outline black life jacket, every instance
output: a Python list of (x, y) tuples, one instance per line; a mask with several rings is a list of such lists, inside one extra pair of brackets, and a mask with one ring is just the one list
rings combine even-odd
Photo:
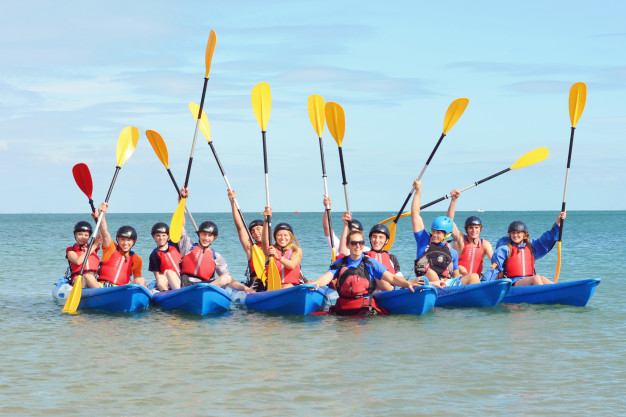
[(447, 277), (451, 276), (450, 271), (453, 259), (450, 250), (450, 246), (448, 242), (443, 246), (430, 244), (421, 258), (415, 261), (415, 272), (417, 277), (425, 275), (428, 266), (436, 272), (439, 277)]

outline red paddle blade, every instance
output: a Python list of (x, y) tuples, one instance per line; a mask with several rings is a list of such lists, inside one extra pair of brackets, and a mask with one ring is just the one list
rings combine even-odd
[(72, 170), (75, 181), (78, 186), (87, 196), (90, 200), (92, 197), (92, 193), (93, 189), (92, 178), (89, 169), (87, 165), (83, 163), (79, 163), (74, 166)]

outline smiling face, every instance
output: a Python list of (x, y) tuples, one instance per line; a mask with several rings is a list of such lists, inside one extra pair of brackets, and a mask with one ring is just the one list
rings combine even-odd
[(447, 234), (443, 231), (437, 230), (432, 230), (431, 238), (431, 242), (437, 244), (442, 243), (446, 235)]
[(91, 233), (87, 231), (80, 231), (75, 233), (75, 237), (76, 241), (79, 245), (86, 245), (91, 235)]
[(117, 238), (118, 248), (124, 253), (128, 253), (134, 245), (136, 241), (132, 239), (121, 236)]
[(387, 242), (387, 238), (385, 234), (376, 232), (371, 234), (370, 239), (370, 243), (373, 250), (378, 251), (382, 250), (382, 249)]
[(526, 233), (522, 231), (513, 231), (508, 234), (512, 243), (516, 244), (520, 244), (524, 240)]
[(347, 238), (347, 243), (350, 253), (350, 257), (353, 259), (358, 259), (363, 254), (364, 242), (364, 235), (359, 231), (351, 231)]
[(276, 244), (281, 247), (283, 248), (287, 246), (291, 241), (291, 236), (289, 231), (284, 229), (282, 229), (277, 232), (276, 232), (275, 236)]
[(213, 234), (206, 232), (202, 231), (198, 233), (199, 241), (200, 246), (205, 247), (209, 247), (216, 238), (217, 237)]
[(466, 227), (466, 232), (469, 240), (474, 240), (479, 238), (482, 228), (482, 226), (478, 225), (470, 225)]
[(153, 236), (158, 248), (162, 248), (166, 246), (168, 242), (169, 236), (167, 233), (155, 233)]
[(255, 242), (261, 242), (263, 229), (263, 226), (256, 226), (251, 229), (251, 234)]

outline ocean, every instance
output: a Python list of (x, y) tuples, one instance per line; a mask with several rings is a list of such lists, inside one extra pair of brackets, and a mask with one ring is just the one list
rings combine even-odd
[[(360, 319), (325, 316), (293, 317), (234, 310), (221, 316), (199, 317), (151, 309), (130, 315), (79, 311), (76, 315), (64, 314), (51, 298), (52, 284), (66, 271), (65, 248), (73, 243), (72, 225), (89, 216), (74, 214), (0, 214), (0, 283), (0, 328), (3, 340), (0, 355), (0, 415), (15, 416), (308, 416), (312, 415), (465, 416), (499, 415), (532, 416), (579, 415), (607, 416), (622, 415), (626, 410), (626, 308), (621, 296), (626, 286), (620, 267), (626, 253), (618, 238), (626, 234), (626, 211), (569, 211), (565, 224), (560, 282), (595, 277), (603, 279), (587, 307), (532, 305), (499, 305), (493, 308), (453, 309), (438, 308), (424, 316), (391, 316)], [(274, 213), (273, 224), (285, 221), (292, 225), (304, 251), (302, 270), (309, 280), (324, 274), (331, 260), (322, 235), (322, 213)], [(558, 212), (457, 212), (456, 221), (462, 226), (465, 217), (478, 213), (485, 225), (482, 236), (495, 244), (512, 220), (525, 220), (533, 238), (550, 228)], [(213, 220), (220, 228), (213, 248), (224, 256), (235, 279), (243, 280), (246, 263), (230, 213), (194, 213), (195, 221)], [(171, 214), (111, 214), (107, 216), (111, 233), (124, 223), (135, 226), (140, 236), (134, 249), (144, 260), (144, 275), (149, 282), (148, 257), (155, 245), (149, 230), (156, 221), (170, 222)], [(400, 220), (393, 249), (406, 276), (411, 271), (416, 250), (409, 217)], [(552, 278), (558, 256), (555, 249), (536, 264), (538, 272)], [(354, 213), (366, 228), (396, 213)], [(427, 225), (441, 212), (422, 212)], [(340, 213), (332, 213), (335, 230), (340, 234)], [(255, 216), (246, 212), (248, 222)]]

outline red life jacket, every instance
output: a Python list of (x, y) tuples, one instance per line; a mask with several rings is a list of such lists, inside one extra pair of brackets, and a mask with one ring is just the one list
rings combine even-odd
[(504, 271), (506, 276), (510, 278), (515, 277), (525, 277), (534, 275), (534, 257), (530, 245), (526, 244), (522, 249), (515, 245), (510, 245), (510, 254), (504, 264)]
[(180, 264), (182, 257), (178, 250), (173, 246), (168, 244), (168, 250), (162, 251), (157, 249), (157, 255), (160, 261), (160, 273), (163, 274), (168, 270), (172, 270), (178, 275), (180, 275)]
[(478, 239), (478, 246), (476, 247), (472, 246), (468, 240), (467, 236), (464, 236), (465, 244), (462, 252), (459, 256), (458, 264), (463, 266), (467, 269), (468, 273), (476, 273), (481, 276), (483, 267), (483, 256), (484, 252), (482, 243), (482, 239)]
[(395, 275), (395, 269), (390, 257), (388, 251), (382, 251), (378, 252), (371, 249), (366, 255), (375, 260), (383, 264), (388, 270), (390, 272)]
[(366, 267), (369, 258), (366, 254), (356, 268), (347, 268), (348, 257), (342, 258), (339, 264), (339, 270), (334, 276), (338, 276), (337, 285), (337, 290), (339, 297), (335, 305), (331, 308), (331, 312), (340, 315), (355, 315), (375, 311), (379, 314), (389, 314), (386, 310), (378, 306), (375, 300), (371, 295), (376, 287), (375, 281), (371, 279), (368, 271)]
[[(201, 279), (205, 281), (212, 281), (216, 269), (215, 258), (216, 258), (215, 253), (211, 248), (202, 248), (200, 245), (196, 244), (192, 248), (192, 250), (182, 258), (182, 264), (181, 273), (193, 277)], [(211, 256), (205, 256), (205, 255), (206, 250), (210, 250)]]
[[(97, 272), (100, 261), (99, 257), (97, 254), (97, 248), (88, 258), (83, 273), (90, 272)], [(66, 260), (68, 252), (73, 251), (79, 256), (87, 251), (87, 245), (80, 245), (77, 243), (66, 249)], [(75, 264), (68, 261), (71, 271), (71, 278), (73, 278), (80, 273), (81, 268), (83, 264)]]
[(281, 262), (277, 261), (284, 256), (288, 259), (290, 259), (294, 251), (290, 249), (287, 253), (280, 251), (280, 255), (278, 252), (274, 255), (275, 259), (275, 263), (280, 274), (282, 284), (287, 284), (300, 285), (301, 268), (299, 265), (292, 269), (285, 267)]
[(126, 256), (116, 249), (108, 260), (101, 264), (98, 279), (100, 281), (107, 281), (117, 285), (124, 285), (129, 284), (132, 271), (134, 252), (130, 251), (128, 256)]

